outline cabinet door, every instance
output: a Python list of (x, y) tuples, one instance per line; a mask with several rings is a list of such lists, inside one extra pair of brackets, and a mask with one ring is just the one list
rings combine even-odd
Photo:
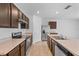
[(10, 27), (10, 4), (8, 3), (0, 3), (0, 27)]
[(52, 39), (51, 49), (52, 55), (55, 56), (55, 43)]
[(25, 20), (26, 18), (27, 17), (23, 14), (22, 13), (23, 20), (27, 21)]
[(48, 35), (47, 39), (47, 43), (50, 50), (51, 52), (52, 50), (52, 40)]
[(18, 24), (19, 16), (19, 11), (17, 7), (13, 4), (11, 4), (11, 27), (14, 28), (18, 28)]
[(23, 14), (22, 15), (22, 19), (23, 19), (25, 23), (24, 28), (29, 29), (29, 18), (27, 17)]
[(19, 56), (20, 55), (19, 52), (19, 46), (16, 47), (11, 51), (7, 54), (10, 56)]
[(20, 55), (22, 56), (26, 55), (26, 44), (25, 46), (26, 42), (27, 41), (25, 41), (21, 43), (20, 46)]
[(23, 45), (21, 48), (21, 56), (24, 56), (25, 54), (25, 50), (24, 52), (25, 49)]
[(50, 39), (48, 35), (47, 38), (47, 42), (49, 48), (49, 39)]
[(27, 25), (26, 23), (26, 28), (29, 29), (29, 19), (30, 18), (26, 17)]
[(23, 15), (22, 17), (22, 13), (19, 9), (19, 18), (22, 19)]

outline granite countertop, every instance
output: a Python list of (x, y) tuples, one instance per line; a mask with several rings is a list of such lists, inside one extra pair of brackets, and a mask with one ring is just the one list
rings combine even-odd
[(71, 53), (76, 56), (79, 56), (79, 40), (75, 39), (72, 39), (68, 40), (54, 40), (61, 45)]
[(0, 42), (0, 55), (6, 55), (8, 53), (18, 45), (24, 41), (25, 39), (26, 41), (26, 36), (31, 36), (32, 34), (30, 32), (29, 34), (23, 35), (22, 38), (17, 38), (13, 39), (10, 37), (2, 39), (4, 40)]
[(6, 55), (8, 53), (18, 45), (24, 41), (25, 40), (24, 36), (23, 38), (15, 39), (9, 38), (5, 38), (8, 39), (2, 42), (0, 42), (0, 55)]
[[(56, 42), (61, 45), (71, 53), (76, 56), (78, 56), (79, 54), (79, 39), (72, 39), (62, 40), (58, 40), (52, 37), (53, 35), (48, 34), (49, 37)], [(54, 35), (57, 36), (59, 35)]]

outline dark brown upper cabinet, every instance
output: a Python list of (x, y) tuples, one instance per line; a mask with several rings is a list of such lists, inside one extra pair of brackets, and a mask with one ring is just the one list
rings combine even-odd
[(19, 9), (19, 19), (22, 19), (23, 18), (22, 13)]
[(26, 17), (23, 13), (22, 16), (23, 14), (22, 18), (23, 17), (22, 19), (25, 21), (26, 21)]
[(49, 21), (49, 23), (48, 23), (50, 27), (50, 29), (56, 29), (57, 25), (57, 22), (55, 21)]
[(27, 16), (26, 19), (27, 23), (26, 28), (29, 29), (29, 18)]
[(11, 4), (11, 27), (14, 28), (18, 28), (19, 15), (19, 11), (17, 7), (13, 4)]
[(0, 28), (18, 28), (19, 19), (21, 19), (25, 21), (26, 22), (25, 27), (27, 30), (29, 27), (29, 21), (28, 17), (25, 16), (13, 3), (0, 3)]
[(5, 28), (9, 28), (10, 26), (10, 4), (6, 3), (0, 3), (0, 27)]
[(29, 29), (29, 18), (27, 17), (23, 14), (22, 15), (22, 19), (24, 20), (26, 25), (24, 27), (27, 29)]

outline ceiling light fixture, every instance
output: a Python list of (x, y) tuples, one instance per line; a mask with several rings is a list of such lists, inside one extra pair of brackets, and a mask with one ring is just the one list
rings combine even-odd
[(38, 9), (37, 14), (39, 14), (39, 10)]
[(57, 12), (56, 10), (56, 14), (59, 14), (58, 10)]

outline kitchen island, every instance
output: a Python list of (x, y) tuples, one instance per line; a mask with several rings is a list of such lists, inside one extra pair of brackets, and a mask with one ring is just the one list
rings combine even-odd
[[(51, 52), (53, 50), (52, 54), (53, 53), (54, 56), (56, 54), (55, 49), (56, 51), (55, 46), (57, 46), (63, 53), (64, 51), (65, 55), (70, 56), (78, 56), (79, 54), (79, 40), (77, 39), (64, 39), (66, 40), (62, 39), (64, 40), (60, 39), (54, 38), (54, 36), (49, 34), (48, 33), (48, 37), (49, 37), (51, 41), (50, 40), (51, 44), (50, 42), (51, 48)], [(60, 35), (55, 35), (55, 36), (59, 36)], [(59, 52), (59, 54), (60, 54), (60, 53)]]

